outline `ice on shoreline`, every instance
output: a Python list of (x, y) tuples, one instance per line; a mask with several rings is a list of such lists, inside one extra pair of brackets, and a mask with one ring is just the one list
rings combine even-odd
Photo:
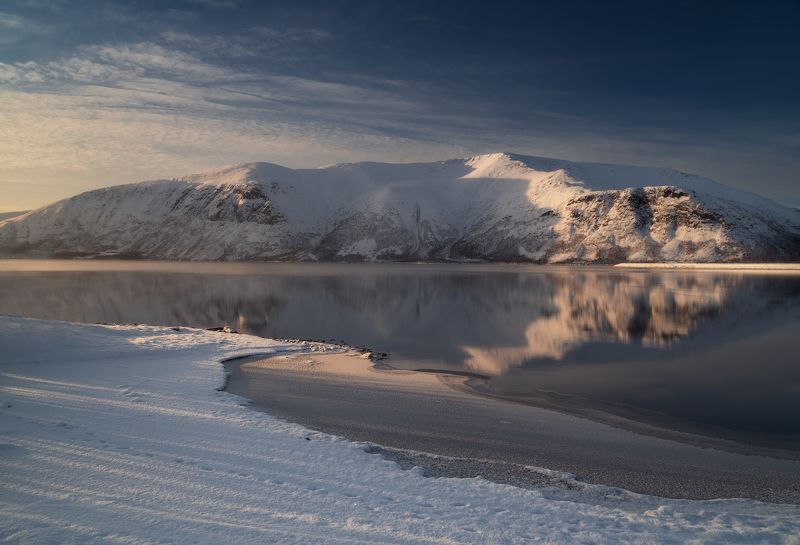
[(0, 316), (0, 535), (10, 543), (339, 543), (348, 542), (461, 544), (466, 543), (796, 543), (800, 528), (800, 507), (739, 500), (693, 502), (637, 497), (597, 504), (553, 499), (541, 491), (515, 488), (476, 479), (425, 478), (417, 471), (403, 471), (394, 463), (364, 452), (361, 446), (289, 424), (243, 406), (241, 398), (217, 390), (224, 382), (223, 358), (301, 350), (305, 347), (248, 336), (181, 328), (84, 325)]

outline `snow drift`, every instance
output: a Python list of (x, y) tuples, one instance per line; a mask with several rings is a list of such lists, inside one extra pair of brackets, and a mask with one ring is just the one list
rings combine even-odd
[(800, 525), (800, 507), (743, 500), (685, 501), (643, 496), (598, 486), (551, 496), (547, 489), (521, 489), (476, 479), (424, 478), (419, 470), (405, 471), (391, 461), (363, 452), (362, 446), (293, 425), (243, 406), (241, 398), (217, 390), (225, 379), (221, 359), (252, 353), (275, 354), (314, 348), (253, 337), (183, 328), (85, 325), (0, 316), (0, 533), (4, 543), (69, 544), (250, 544), (254, 543), (309, 544), (373, 543), (403, 545), (574, 543), (620, 544), (751, 543), (796, 544)]
[(291, 169), (268, 163), (243, 164), (180, 178), (111, 187), (84, 193), (0, 223), (0, 251), (4, 254), (54, 257), (105, 256), (192, 260), (441, 261), (615, 262), (698, 261), (702, 262), (800, 260), (800, 212), (747, 192), (675, 170), (588, 163), (497, 153), (431, 163), (401, 164), (367, 163), (341, 164), (315, 169)]

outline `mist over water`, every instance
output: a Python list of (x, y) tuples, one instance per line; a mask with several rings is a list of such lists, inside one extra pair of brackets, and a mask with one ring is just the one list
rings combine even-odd
[(548, 267), (497, 265), (335, 265), (54, 262), (6, 262), (0, 262), (0, 313), (79, 322), (136, 323), (206, 327), (228, 325), (242, 332), (271, 337), (332, 339), (391, 353), (391, 365), (410, 368), (441, 368), (488, 375), (494, 391), (523, 401), (554, 392), (566, 403), (589, 403), (631, 416), (631, 412), (744, 434), (752, 441), (777, 439), (795, 449), (800, 442), (800, 365), (796, 362), (800, 324), (800, 276), (721, 273), (706, 271), (630, 271), (600, 267)]

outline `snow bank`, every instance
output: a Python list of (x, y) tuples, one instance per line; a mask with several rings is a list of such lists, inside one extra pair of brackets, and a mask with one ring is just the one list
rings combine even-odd
[(10, 543), (303, 543), (459, 544), (464, 543), (799, 543), (800, 507), (771, 505), (739, 500), (704, 502), (673, 501), (632, 495), (613, 495), (598, 503), (596, 494), (578, 502), (549, 499), (542, 491), (518, 489), (475, 479), (429, 479), (362, 450), (359, 445), (306, 430), (244, 407), (239, 398), (217, 390), (225, 380), (220, 360), (239, 355), (309, 349), (254, 337), (196, 330), (133, 326), (80, 325), (0, 316), (0, 536)]

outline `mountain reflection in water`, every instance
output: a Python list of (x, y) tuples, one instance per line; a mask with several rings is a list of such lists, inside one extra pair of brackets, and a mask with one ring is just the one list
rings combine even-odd
[[(0, 262), (0, 313), (81, 322), (138, 323), (208, 327), (227, 324), (243, 332), (266, 336), (341, 340), (391, 353), (393, 366), (466, 370), (490, 376), (493, 389), (522, 398), (532, 392), (553, 392), (656, 413), (706, 426), (777, 437), (784, 441), (800, 441), (800, 366), (795, 362), (800, 330), (800, 276), (678, 271), (634, 271), (600, 267), (471, 266), (444, 265), (182, 264), (69, 263), (69, 270), (16, 270), (11, 262)], [(48, 262), (48, 268), (58, 269), (58, 262)]]

